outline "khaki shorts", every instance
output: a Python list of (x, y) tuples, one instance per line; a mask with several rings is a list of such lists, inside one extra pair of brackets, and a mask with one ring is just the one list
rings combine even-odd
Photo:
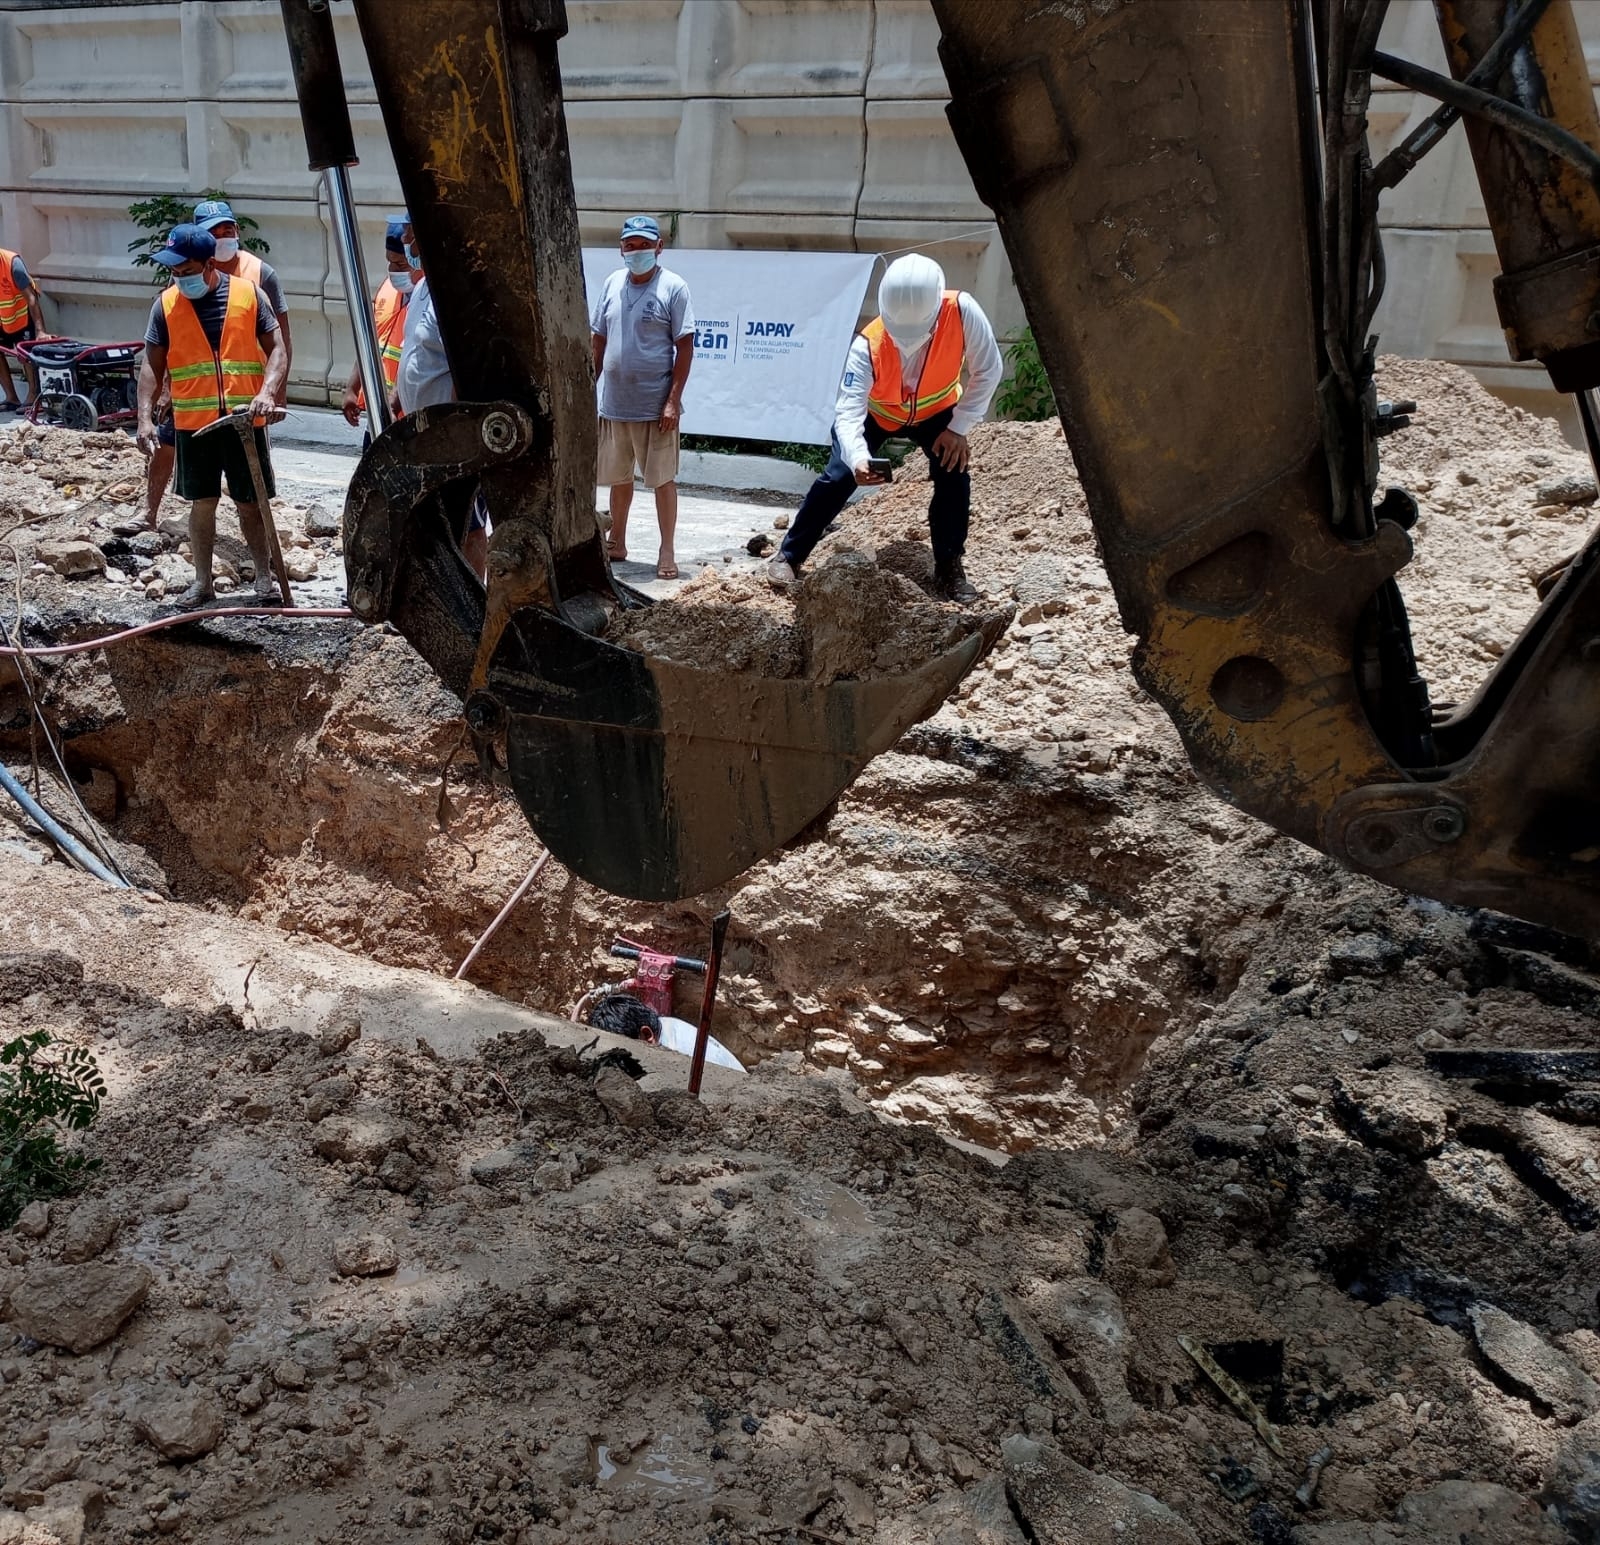
[(678, 474), (679, 451), (679, 431), (661, 432), (654, 422), (615, 421), (599, 418), (598, 431), (597, 482), (604, 487), (633, 482), (638, 469), (646, 486), (653, 489), (674, 481)]

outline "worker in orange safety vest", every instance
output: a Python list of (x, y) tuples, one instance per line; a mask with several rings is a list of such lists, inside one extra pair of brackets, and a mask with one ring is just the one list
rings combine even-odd
[[(394, 216), (387, 223), (385, 244), (388, 271), (374, 298), (373, 307), (382, 374), (391, 398), (395, 393), (403, 347), (406, 323), (414, 284), (421, 274), (413, 271), (406, 252), (408, 223), (403, 216)], [(365, 403), (358, 364), (352, 365), (341, 406), (345, 419), (353, 426), (359, 424)]]
[(232, 412), (246, 408), (259, 426), (272, 416), (280, 400), (287, 369), (287, 350), (267, 296), (246, 280), (221, 273), (215, 265), (215, 239), (194, 224), (176, 226), (154, 261), (171, 270), (175, 282), (154, 301), (147, 330), (138, 391), (138, 445), (149, 456), (160, 447), (154, 407), (169, 382), (179, 495), (190, 500), (189, 535), (196, 580), (177, 601), (180, 607), (200, 606), (214, 596), (212, 566), (216, 516), (224, 476), (255, 564), (255, 593), (263, 598), (275, 594), (260, 498), (275, 493), (267, 436), (262, 427), (255, 428), (256, 450), (266, 488), (256, 490), (240, 437), (230, 432), (200, 436), (198, 432)]
[[(227, 202), (220, 200), (203, 200), (195, 206), (192, 223), (212, 236), (216, 246), (215, 268), (220, 275), (243, 278), (263, 292), (277, 321), (286, 358), (284, 385), (280, 391), (277, 406), (282, 407), (286, 400), (288, 366), (292, 366), (293, 344), (286, 300), (277, 271), (255, 254), (243, 249), (236, 216)], [(166, 401), (159, 402), (156, 414), (160, 443), (147, 464), (146, 525), (154, 531), (158, 523), (160, 505), (170, 484), (175, 460), (174, 431)]]
[[(0, 348), (10, 349), (22, 342), (45, 335), (39, 292), (20, 255), (0, 247)], [(0, 353), (0, 388), (3, 392), (0, 412), (14, 412), (22, 407), (15, 388), (8, 356)], [(31, 392), (33, 388), (32, 370), (27, 369)]]
[(836, 402), (830, 463), (811, 487), (768, 570), (775, 588), (793, 587), (799, 569), (857, 488), (886, 482), (886, 472), (872, 465), (885, 440), (908, 438), (926, 454), (933, 486), (929, 509), (935, 594), (966, 605), (979, 595), (966, 577), (962, 561), (970, 516), (967, 431), (984, 417), (1004, 370), (991, 325), (976, 301), (967, 293), (947, 289), (941, 266), (921, 254), (908, 254), (889, 265), (879, 286), (879, 314), (852, 342)]

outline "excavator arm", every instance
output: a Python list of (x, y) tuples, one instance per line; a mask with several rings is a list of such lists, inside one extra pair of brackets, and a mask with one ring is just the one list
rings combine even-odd
[[(1144, 687), (1170, 712), (1198, 773), (1228, 801), (1349, 865), (1412, 891), (1600, 934), (1599, 621), (1593, 546), (1580, 554), (1471, 705), (1436, 715), (1414, 661), (1397, 575), (1410, 557), (1415, 504), (1401, 489), (1378, 493), (1378, 437), (1389, 422), (1374, 390), (1372, 320), (1383, 287), (1377, 200), (1464, 111), (1506, 273), (1497, 292), (1517, 357), (1541, 358), (1594, 424), (1587, 391), (1600, 377), (1600, 131), (1568, 0), (1436, 0), (1453, 76), (1440, 77), (1376, 49), (1387, 0), (933, 0), (952, 94), (949, 116), (979, 192), (994, 211), (1053, 386)], [(527, 815), (559, 859), (594, 884), (641, 898), (681, 897), (720, 884), (808, 824), (879, 750), (939, 703), (986, 646), (975, 636), (907, 678), (826, 686), (723, 676), (616, 649), (595, 637), (607, 609), (641, 602), (611, 578), (592, 511), (594, 410), (576, 221), (556, 51), (565, 24), (561, 0), (407, 0), (354, 0), (462, 401), (406, 419), (379, 436), (354, 479), (345, 517), (351, 606), (368, 621), (392, 620), (460, 696), (485, 760), (504, 766)], [(325, 0), (283, 0), (315, 165), (334, 165), (343, 97)], [(1374, 71), (1440, 97), (1447, 107), (1376, 167), (1366, 144), (1366, 105)], [(450, 513), (471, 481), (481, 482), (495, 524), (486, 592), (463, 568)]]

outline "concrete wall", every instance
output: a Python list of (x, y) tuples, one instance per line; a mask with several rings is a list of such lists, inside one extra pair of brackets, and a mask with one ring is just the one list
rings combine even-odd
[[(954, 283), (973, 290), (1004, 333), (1023, 325), (1003, 248), (974, 193), (943, 116), (945, 81), (936, 56), (937, 29), (926, 0), (567, 0), (571, 31), (562, 52), (577, 191), (585, 241), (610, 243), (620, 215), (642, 207), (678, 217), (678, 243), (692, 247), (887, 251), (930, 242)], [(25, 253), (50, 298), (52, 323), (65, 332), (106, 339), (139, 334), (151, 287), (127, 262), (128, 202), (153, 193), (219, 187), (260, 223), (289, 295), (295, 338), (294, 396), (326, 401), (349, 367), (348, 325), (318, 179), (308, 172), (276, 0), (163, 0), (145, 5), (36, 7), (0, 0), (0, 241)], [(1463, 135), (1458, 128), (1386, 206), (1391, 288), (1380, 320), (1386, 348), (1465, 362), (1499, 390), (1542, 391), (1542, 373), (1509, 363), (1489, 295), (1495, 260)], [(335, 6), (362, 163), (354, 174), (371, 267), (379, 267), (382, 215), (400, 196), (352, 15)], [(1443, 62), (1429, 0), (1396, 0), (1384, 45), (1439, 68)], [(1382, 89), (1371, 113), (1375, 148), (1380, 151), (1429, 109), (1409, 93)], [(1600, 2), (1578, 6), (1592, 54), (1600, 55)]]

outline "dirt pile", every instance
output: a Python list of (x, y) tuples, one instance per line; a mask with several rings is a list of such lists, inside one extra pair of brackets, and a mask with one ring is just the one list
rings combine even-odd
[[(0, 1242), (0, 1538), (237, 1540), (628, 1541), (878, 1540), (905, 1545), (1293, 1540), (1296, 1545), (1551, 1545), (1593, 1529), (1600, 1394), (1595, 1128), (1556, 1114), (1580, 1089), (1511, 1104), (1429, 1070), (1433, 1048), (1586, 1046), (1600, 995), (1587, 966), (1542, 954), (1540, 936), (1382, 895), (1351, 903), (1309, 889), (1263, 927), (1236, 989), (1161, 1044), (1135, 1093), (1136, 1115), (1103, 1150), (1023, 1154), (1003, 1167), (872, 1115), (848, 1078), (781, 1057), (753, 1077), (714, 1076), (703, 1106), (682, 1095), (683, 1060), (648, 1048), (640, 1117), (625, 1124), (560, 1027), (518, 1027), (452, 1060), (429, 1039), (471, 1023), (478, 997), (426, 978), (358, 987), (308, 1032), (252, 1007), (246, 978), (220, 998), (202, 983), (215, 953), (268, 956), (280, 995), (298, 948), (270, 931), (122, 898), (75, 877), (0, 855), (0, 908), (16, 950), (0, 958), (0, 1038), (35, 1028), (96, 1049), (113, 1093), (90, 1146), (104, 1163), (84, 1197), (39, 1209)], [(1180, 1336), (1248, 1403), (1213, 1384)]]
[(670, 603), (614, 615), (606, 637), (634, 650), (702, 668), (783, 678), (805, 678), (819, 683), (910, 674), (983, 627), (998, 627), (1002, 620), (991, 610), (942, 604), (872, 554), (852, 549), (835, 553), (806, 570), (793, 599), (775, 594), (759, 575), (728, 575), (713, 566), (683, 586)]

